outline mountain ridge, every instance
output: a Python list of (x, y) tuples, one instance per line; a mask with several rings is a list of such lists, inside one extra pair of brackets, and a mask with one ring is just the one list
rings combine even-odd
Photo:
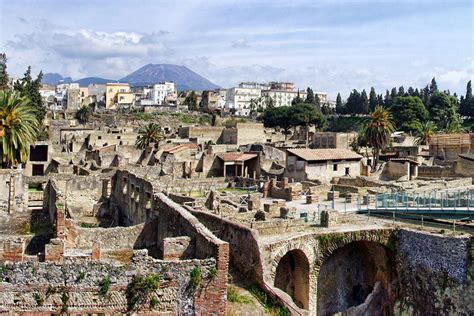
[(64, 77), (60, 74), (56, 73), (46, 73), (43, 77), (42, 83), (55, 85), (62, 81), (65, 83), (79, 83), (80, 87), (85, 87), (89, 84), (103, 84), (109, 82), (121, 82), (128, 83), (132, 86), (136, 86), (154, 84), (164, 81), (171, 81), (175, 83), (178, 90), (211, 90), (219, 88), (219, 86), (186, 67), (182, 65), (168, 64), (155, 64), (149, 63), (132, 72), (119, 80), (110, 79), (106, 79), (99, 77), (87, 77), (76, 80), (74, 80), (70, 77)]

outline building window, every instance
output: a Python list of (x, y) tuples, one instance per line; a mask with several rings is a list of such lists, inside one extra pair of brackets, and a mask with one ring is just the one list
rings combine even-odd
[(335, 162), (333, 165), (333, 171), (337, 171), (338, 170), (338, 166)]
[(351, 168), (347, 167), (345, 169), (345, 175), (349, 175), (350, 171), (350, 169)]

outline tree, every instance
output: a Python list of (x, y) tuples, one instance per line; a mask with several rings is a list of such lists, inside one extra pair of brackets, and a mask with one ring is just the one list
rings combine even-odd
[(434, 76), (431, 81), (431, 83), (429, 87), (429, 91), (430, 95), (432, 95), (437, 92), (438, 92), (438, 87)]
[(431, 121), (428, 121), (423, 123), (421, 129), (416, 133), (416, 137), (415, 142), (418, 145), (429, 145), (429, 140), (431, 136), (435, 133), (436, 129), (436, 125)]
[(305, 103), (309, 103), (311, 104), (315, 102), (315, 100), (314, 93), (312, 89), (308, 87), (306, 91), (307, 91), (307, 96), (305, 102)]
[(285, 140), (286, 141), (289, 130), (292, 126), (292, 121), (289, 117), (289, 111), (290, 107), (282, 106), (284, 107), (270, 107), (265, 110), (262, 116), (262, 119), (265, 127), (274, 128), (278, 127), (284, 130)]
[(76, 119), (82, 124), (83, 124), (89, 121), (90, 117), (92, 114), (92, 107), (89, 105), (83, 105), (76, 113)]
[(359, 92), (355, 89), (350, 93), (350, 94), (347, 100), (346, 105), (346, 109), (348, 114), (360, 114), (361, 112), (361, 96)]
[(368, 114), (369, 112), (369, 102), (366, 91), (364, 89), (361, 94), (360, 101), (360, 113), (364, 114)]
[(292, 126), (305, 126), (305, 138), (306, 144), (308, 141), (308, 133), (309, 127), (313, 125), (317, 128), (323, 128), (327, 123), (325, 118), (320, 109), (316, 108), (313, 104), (300, 103), (292, 106), (289, 108), (288, 115)]
[(303, 102), (305, 100), (302, 100), (301, 96), (300, 98), (300, 93), (298, 89), (297, 94), (296, 99), (295, 97), (292, 101), (292, 105), (298, 104)]
[(163, 135), (161, 129), (161, 128), (158, 124), (154, 123), (150, 123), (144, 128), (143, 128), (139, 131), (139, 135), (135, 143), (135, 146), (139, 149), (145, 149), (153, 143), (154, 143), (158, 144), (160, 140), (164, 139), (163, 138)]
[(321, 108), (321, 104), (319, 96), (316, 92), (314, 95), (314, 104), (315, 104), (317, 108)]
[(371, 87), (369, 95), (369, 110), (372, 111), (373, 111), (378, 104), (378, 98), (374, 88), (375, 87)]
[(344, 114), (344, 106), (342, 102), (342, 99), (340, 93), (338, 93), (336, 99), (336, 113), (340, 114)]
[(8, 84), (9, 80), (7, 70), (7, 58), (5, 53), (0, 53), (0, 90), (4, 90), (8, 89)]
[(17, 92), (13, 92), (9, 90), (0, 90), (0, 140), (1, 144), (0, 151), (2, 165), (10, 167), (19, 163), (23, 163), (28, 160), (30, 145), (36, 142), (39, 125), (35, 110), (30, 101), (27, 97), (21, 95)]
[(390, 113), (382, 107), (378, 106), (370, 115), (370, 120), (366, 128), (366, 132), (367, 142), (373, 149), (373, 163), (372, 170), (376, 171), (379, 159), (380, 151), (385, 149), (390, 141), (390, 137), (394, 130), (393, 124), (391, 120)]
[(42, 123), (44, 118), (47, 111), (45, 106), (43, 104), (42, 98), (39, 90), (41, 86), (41, 82), (43, 75), (41, 70), (36, 79), (33, 80), (31, 73), (31, 66), (29, 66), (26, 71), (23, 78), (18, 80), (14, 84), (14, 90), (19, 92), (23, 96), (27, 97), (30, 101), (31, 106), (34, 107), (38, 121)]
[(408, 132), (417, 132), (421, 130), (423, 123), (429, 118), (429, 113), (425, 107), (421, 99), (417, 97), (411, 96), (402, 96), (397, 98), (395, 102), (392, 106), (391, 111), (393, 116), (393, 120), (398, 129)]
[(430, 97), (429, 102), (430, 106), (429, 110), (430, 114), (430, 120), (436, 123), (438, 130), (443, 130), (449, 133), (455, 133), (461, 131), (461, 125), (462, 121), (458, 112), (457, 111), (457, 100), (452, 96), (450, 96), (442, 92), (436, 92)]
[(191, 111), (197, 111), (198, 109), (197, 95), (196, 94), (194, 91), (191, 91), (186, 97), (184, 101), (184, 104), (188, 105), (188, 109)]
[(466, 89), (466, 93), (465, 97), (461, 96), (460, 107), (460, 111), (461, 115), (466, 116), (470, 116), (470, 117), (474, 116), (474, 99), (472, 93), (471, 81), (470, 80), (467, 84)]
[(405, 91), (403, 86), (400, 86), (398, 90), (397, 96), (406, 96)]

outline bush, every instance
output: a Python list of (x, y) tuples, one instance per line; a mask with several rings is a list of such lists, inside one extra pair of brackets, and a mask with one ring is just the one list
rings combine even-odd
[(111, 283), (110, 277), (109, 276), (105, 276), (107, 277), (104, 277), (100, 284), (100, 288), (99, 293), (101, 296), (106, 296), (109, 291)]
[[(137, 304), (142, 304), (151, 292), (155, 291), (159, 288), (160, 284), (159, 280), (161, 276), (158, 274), (151, 274), (146, 277), (135, 275), (132, 280), (127, 287), (126, 294), (128, 311), (134, 310)], [(153, 297), (149, 304), (153, 304)]]
[(195, 289), (200, 285), (202, 277), (201, 276), (201, 271), (199, 267), (194, 267), (190, 273), (190, 284), (193, 289)]
[(214, 279), (217, 275), (217, 270), (215, 266), (211, 268), (208, 273), (208, 278), (210, 279)]

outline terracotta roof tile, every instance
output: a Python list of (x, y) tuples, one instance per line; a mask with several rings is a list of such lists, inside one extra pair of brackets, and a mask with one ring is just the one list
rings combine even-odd
[(299, 157), (307, 161), (317, 161), (338, 160), (360, 159), (363, 157), (353, 151), (346, 149), (319, 149), (299, 148), (296, 149), (289, 149), (287, 150), (289, 153)]
[(226, 153), (218, 154), (218, 157), (224, 161), (245, 161), (254, 158), (258, 156), (257, 154), (246, 153), (238, 152), (228, 152), (230, 153)]

